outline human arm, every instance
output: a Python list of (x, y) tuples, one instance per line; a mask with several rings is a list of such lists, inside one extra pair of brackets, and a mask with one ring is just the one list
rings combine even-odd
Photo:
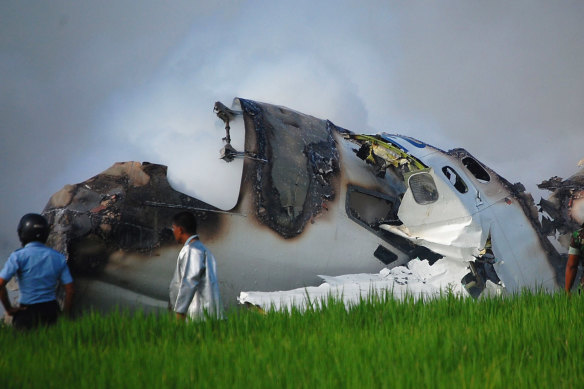
[(0, 299), (5, 310), (7, 314), (11, 315), (19, 309), (16, 308), (11, 306), (11, 304), (9, 300), (6, 288), (6, 283), (8, 282), (4, 279), (0, 277)]
[(64, 257), (63, 258), (63, 267), (61, 271), (60, 278), (61, 283), (65, 290), (65, 295), (63, 303), (63, 313), (66, 315), (70, 315), (73, 302), (74, 290), (73, 278), (72, 277), (68, 266)]
[(74, 286), (72, 282), (64, 285), (65, 291), (65, 296), (63, 308), (63, 312), (68, 316), (70, 315), (73, 300), (74, 292)]
[(565, 279), (565, 288), (566, 292), (570, 293), (577, 274), (578, 266), (580, 258), (579, 255), (573, 254), (569, 254), (568, 261), (566, 266)]
[(20, 310), (22, 308), (16, 307), (12, 307), (7, 292), (6, 285), (14, 275), (18, 269), (18, 264), (14, 255), (11, 255), (6, 263), (4, 267), (0, 272), (0, 300), (7, 314), (11, 315)]

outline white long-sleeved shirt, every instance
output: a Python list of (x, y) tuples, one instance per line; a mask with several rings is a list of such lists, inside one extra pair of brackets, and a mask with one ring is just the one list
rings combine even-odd
[(205, 312), (212, 316), (223, 318), (223, 312), (216, 273), (216, 262), (212, 253), (197, 239), (197, 235), (192, 235), (185, 243), (178, 256), (176, 269), (170, 285), (170, 302), (173, 310), (178, 313), (186, 314), (192, 319), (203, 319)]

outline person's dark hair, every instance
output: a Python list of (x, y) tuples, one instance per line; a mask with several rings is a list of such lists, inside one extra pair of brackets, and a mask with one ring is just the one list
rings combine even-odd
[(182, 227), (187, 233), (192, 234), (196, 234), (197, 230), (197, 224), (195, 216), (191, 212), (186, 211), (175, 214), (172, 221), (174, 225)]
[(19, 238), (23, 246), (30, 242), (37, 241), (44, 243), (46, 242), (49, 234), (49, 225), (46, 219), (41, 214), (29, 213), (22, 217), (17, 228)]

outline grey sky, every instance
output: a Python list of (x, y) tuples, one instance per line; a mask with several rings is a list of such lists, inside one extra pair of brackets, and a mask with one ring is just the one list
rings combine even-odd
[[(210, 2), (176, 1), (5, 1), (0, 4), (0, 158), (2, 170), (0, 177), (0, 255), (18, 246), (14, 227), (23, 213), (41, 211), (50, 195), (66, 184), (81, 182), (119, 161), (139, 160), (167, 164), (176, 182), (182, 181), (192, 193), (208, 200), (219, 197), (235, 175), (217, 156), (223, 134), (211, 111), (215, 100), (228, 104), (237, 96), (284, 105), (356, 131), (387, 131), (410, 135), (445, 149), (463, 147), (512, 182), (522, 181), (532, 191), (537, 183), (554, 175), (569, 177), (584, 154), (584, 76), (584, 3), (565, 1), (498, 1), (480, 2), (296, 1), (290, 6), (271, 1)], [(185, 166), (206, 166), (196, 170), (180, 168)]]

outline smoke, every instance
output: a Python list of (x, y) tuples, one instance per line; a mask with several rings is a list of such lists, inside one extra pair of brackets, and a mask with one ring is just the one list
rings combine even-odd
[[(22, 213), (41, 211), (50, 195), (66, 184), (81, 182), (119, 161), (137, 160), (168, 164), (171, 181), (176, 187), (213, 204), (228, 208), (235, 200), (241, 164), (228, 164), (218, 159), (224, 129), (212, 113), (213, 102), (220, 101), (229, 106), (235, 96), (283, 105), (356, 131), (387, 131), (410, 135), (444, 149), (463, 147), (512, 182), (521, 181), (533, 192), (535, 184), (554, 175), (569, 176), (583, 156), (584, 80), (580, 75), (584, 66), (583, 5), (577, 2), (450, 2), (446, 3), (361, 1), (295, 2), (293, 6), (264, 1), (198, 3), (186, 0), (169, 2), (143, 1), (138, 8), (132, 1), (91, 2), (58, 0), (50, 2), (3, 2), (0, 6), (0, 72), (1, 174), (0, 247), (16, 247), (15, 227)], [(236, 147), (242, 139), (233, 134)]]

